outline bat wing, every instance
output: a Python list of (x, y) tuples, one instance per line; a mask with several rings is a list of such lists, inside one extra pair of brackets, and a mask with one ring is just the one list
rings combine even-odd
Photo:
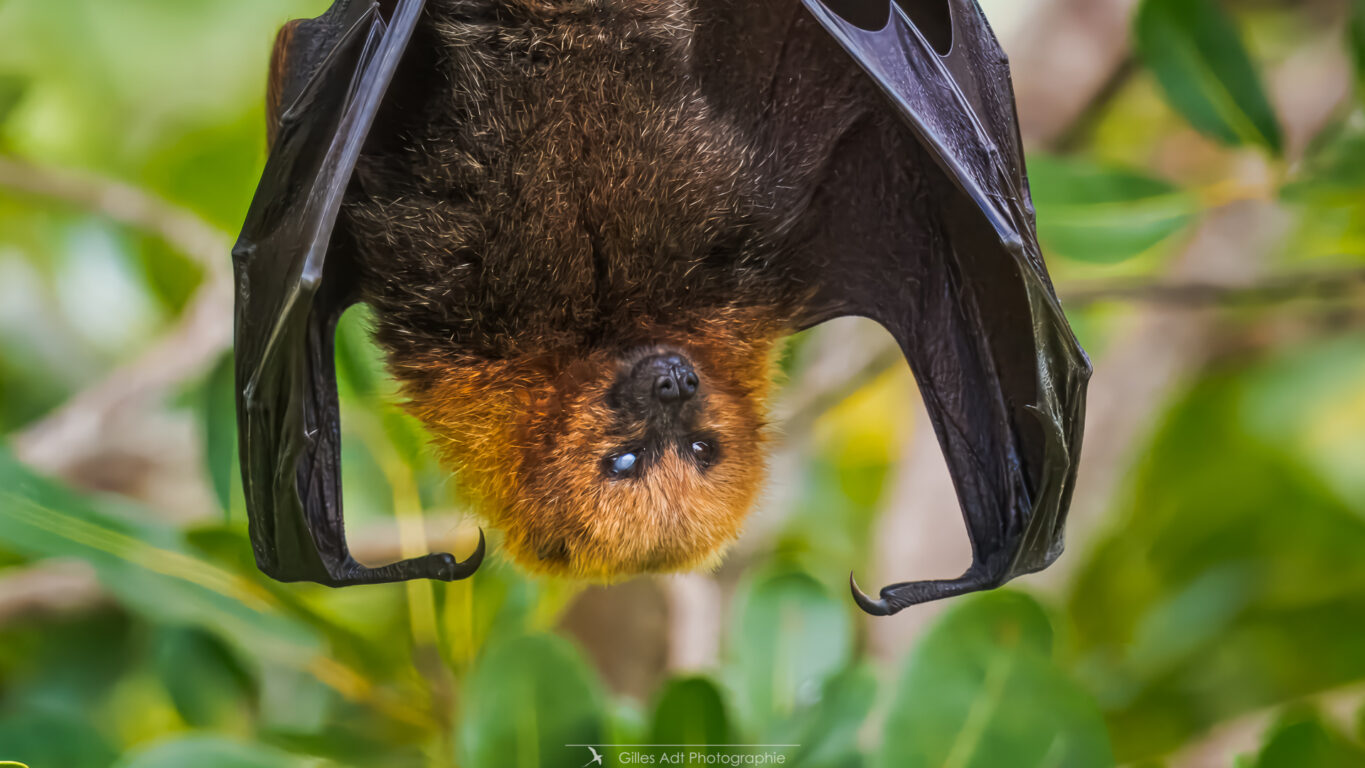
[(341, 506), (339, 413), (333, 357), (334, 325), (356, 298), (350, 236), (336, 221), (359, 155), (424, 5), (422, 0), (337, 0), (321, 18), (290, 23), (280, 34), (273, 59), (269, 92), (272, 151), (234, 252), (237, 407), (243, 477), (254, 553), (262, 571), (283, 581), (314, 581), (335, 586), (423, 578), (451, 580), (467, 577), (477, 569), (485, 550), (482, 535), (476, 552), (463, 564), (448, 554), (434, 554), (376, 568), (363, 567), (351, 557), (345, 539)]
[(875, 601), (852, 585), (855, 598), (868, 613), (886, 615), (918, 603), (989, 588), (1050, 565), (1062, 552), (1064, 522), (1075, 481), (1090, 364), (1068, 325), (1039, 254), (1007, 60), (975, 0), (803, 0), (804, 10), (793, 3), (712, 0), (703, 3), (697, 51), (709, 95), (739, 128), (763, 137), (794, 194), (779, 203), (799, 216), (791, 263), (780, 265), (812, 296), (802, 326), (845, 315), (868, 316), (892, 332), (912, 368), (951, 472), (972, 545), (973, 564), (960, 579), (891, 585)]

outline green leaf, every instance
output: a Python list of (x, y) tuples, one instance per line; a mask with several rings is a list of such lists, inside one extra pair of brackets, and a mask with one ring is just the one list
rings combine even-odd
[(1354, 717), (1354, 736), (1357, 741), (1361, 743), (1365, 743), (1365, 702), (1362, 702), (1361, 707)]
[(1136, 453), (1144, 457), (1112, 517), (1112, 533), (1085, 555), (1069, 604), (1081, 671), (1107, 712), (1118, 757), (1124, 762), (1164, 755), (1220, 722), (1365, 679), (1365, 657), (1360, 653), (1359, 628), (1365, 621), (1365, 483), (1358, 472), (1365, 447), (1365, 342), (1346, 337), (1280, 354), (1254, 365), (1223, 368), (1199, 383), (1159, 420), (1165, 425)]
[(672, 680), (664, 687), (654, 711), (649, 739), (653, 744), (681, 744), (701, 746), (730, 743), (731, 734), (728, 715), (719, 690), (710, 680), (701, 677)]
[(873, 669), (865, 664), (851, 668), (827, 681), (823, 687), (819, 703), (810, 709), (792, 741), (801, 745), (790, 761), (797, 768), (822, 768), (840, 766), (862, 765), (863, 758), (858, 748), (858, 732), (863, 726), (874, 704), (877, 691), (877, 677)]
[(648, 734), (652, 712), (631, 697), (618, 697), (609, 702), (606, 717), (604, 743), (617, 745), (646, 743), (650, 741)]
[(226, 515), (231, 507), (231, 490), (236, 477), (237, 459), (234, 367), (232, 357), (227, 354), (213, 369), (205, 381), (200, 397), (200, 414), (205, 461), (213, 490), (221, 508)]
[(1350, 335), (1285, 352), (1279, 360), (1245, 383), (1244, 422), (1249, 432), (1264, 444), (1284, 448), (1313, 468), (1315, 475), (1360, 515), (1365, 516), (1365, 445), (1365, 353), (1365, 339)]
[(829, 594), (819, 582), (801, 572), (780, 572), (757, 578), (739, 598), (730, 641), (729, 681), (735, 688), (737, 707), (748, 730), (765, 738), (772, 738), (785, 721), (817, 702), (824, 681), (846, 667), (852, 653), (852, 626), (846, 602)]
[(885, 738), (876, 764), (885, 768), (949, 767), (954, 768), (1020, 768), (1036, 766), (1084, 766), (1092, 768), (1114, 764), (1103, 719), (1094, 703), (1063, 674), (1052, 659), (1052, 631), (1047, 617), (1033, 599), (1014, 593), (1000, 591), (957, 602), (918, 644), (910, 658), (887, 716)]
[(1076, 261), (1107, 264), (1120, 262), (1142, 254), (1183, 229), (1193, 218), (1199, 207), (1196, 197), (1166, 182), (1117, 168), (1098, 165), (1082, 160), (1033, 155), (1029, 160), (1030, 187), (1037, 211), (1039, 238), (1049, 251)]
[(363, 721), (357, 723), (342, 716), (319, 728), (303, 731), (295, 731), (275, 729), (257, 732), (260, 741), (297, 755), (307, 755), (318, 759), (307, 763), (308, 768), (432, 768), (433, 764), (429, 755), (423, 755), (422, 750), (425, 745), (420, 740), (407, 738), (399, 744), (383, 740), (383, 730), (370, 727)]
[(1320, 716), (1311, 711), (1293, 711), (1283, 718), (1270, 731), (1265, 746), (1250, 768), (1357, 768), (1365, 763), (1365, 750), (1352, 743), (1324, 723)]
[(34, 558), (66, 557), (82, 560), (93, 566), (103, 586), (127, 607), (142, 616), (162, 623), (200, 626), (221, 634), (252, 654), (292, 663), (308, 663), (320, 649), (320, 638), (313, 629), (279, 612), (279, 601), (253, 580), (197, 556), (185, 541), (182, 533), (167, 525), (156, 523), (149, 513), (127, 509), (108, 499), (88, 499), (32, 474), (0, 446), (0, 541), (6, 549)]
[(0, 634), (0, 678), (4, 678), (5, 704), (19, 711), (38, 709), (83, 715), (101, 705), (117, 682), (136, 667), (140, 659), (140, 625), (121, 612), (99, 611), (72, 621), (10, 623)]
[(1365, 193), (1365, 131), (1356, 125), (1347, 125), (1308, 157), (1294, 179), (1281, 190), (1282, 197), (1288, 202), (1321, 206), (1345, 206), (1360, 207)]
[(383, 350), (372, 340), (371, 329), (374, 325), (373, 312), (366, 305), (356, 305), (345, 312), (338, 323), (336, 334), (336, 363), (339, 387), (343, 394), (353, 396), (364, 401), (375, 401), (381, 396), (387, 381)]
[(1169, 102), (1200, 132), (1230, 146), (1259, 145), (1278, 155), (1284, 150), (1280, 125), (1236, 27), (1214, 0), (1144, 0), (1136, 17), (1136, 47), (1161, 86)]
[(106, 768), (115, 755), (106, 741), (80, 713), (58, 713), (32, 707), (0, 718), (0, 757), (32, 766), (60, 766), (64, 768)]
[(302, 768), (316, 763), (264, 746), (238, 743), (207, 735), (180, 738), (160, 743), (134, 753), (115, 764), (114, 768), (240, 768)]
[(217, 727), (231, 729), (246, 726), (249, 702), (255, 690), (250, 677), (228, 648), (212, 635), (197, 629), (187, 628), (167, 628), (158, 632), (153, 651), (153, 665), (181, 717), (191, 726), (202, 728)]
[(486, 649), (463, 685), (462, 711), (456, 740), (460, 764), (469, 768), (581, 768), (586, 759), (587, 748), (566, 745), (601, 744), (604, 724), (603, 698), (598, 682), (576, 648), (558, 636), (536, 634), (512, 639)]
[(1348, 26), (1348, 39), (1354, 61), (1357, 84), (1365, 87), (1365, 0), (1351, 0), (1351, 14)]
[(1298, 230), (1292, 240), (1295, 257), (1299, 260), (1329, 258), (1335, 261), (1343, 257), (1359, 260), (1365, 252), (1365, 130), (1357, 119), (1348, 119), (1319, 137), (1310, 148), (1307, 158), (1294, 173), (1294, 178), (1280, 189), (1282, 200), (1297, 206)]
[(27, 79), (11, 74), (0, 74), (0, 126), (3, 126), (10, 116), (22, 101), (28, 87)]

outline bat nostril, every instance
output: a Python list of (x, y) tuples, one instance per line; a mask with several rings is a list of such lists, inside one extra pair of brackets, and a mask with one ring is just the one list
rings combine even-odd
[(699, 386), (699, 380), (695, 372), (689, 368), (679, 371), (680, 374), (678, 378), (680, 394), (684, 399), (692, 397), (696, 392)]
[(658, 377), (655, 382), (654, 389), (655, 396), (661, 401), (667, 403), (679, 400), (682, 396), (681, 388), (678, 381), (670, 374), (666, 374)]
[(698, 376), (688, 367), (675, 367), (669, 369), (667, 373), (657, 377), (654, 384), (654, 395), (659, 401), (670, 404), (688, 400), (696, 394), (699, 384)]

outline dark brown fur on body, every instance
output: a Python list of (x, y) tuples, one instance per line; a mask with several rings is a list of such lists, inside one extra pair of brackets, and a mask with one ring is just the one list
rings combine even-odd
[[(429, 0), (421, 34), (435, 54), (399, 72), (399, 82), (412, 83), (383, 116), (394, 139), (368, 148), (358, 171), (360, 186), (345, 208), (359, 242), (365, 298), (376, 310), (377, 334), (416, 414), (432, 429), (464, 492), (494, 524), (504, 529), (513, 555), (534, 569), (602, 578), (643, 571), (674, 570), (707, 562), (736, 535), (763, 479), (762, 426), (775, 343), (787, 330), (796, 303), (776, 262), (784, 228), (761, 162), (763, 154), (710, 108), (693, 74), (691, 8), (680, 0)], [(601, 457), (644, 436), (605, 403), (626, 358), (654, 348), (676, 350), (693, 362), (702, 378), (702, 405), (690, 430), (719, 439), (722, 459), (704, 472), (664, 450), (639, 480), (613, 481), (601, 475)]]
[(498, 358), (617, 341), (644, 325), (677, 324), (731, 303), (785, 305), (776, 271), (762, 266), (773, 257), (776, 220), (757, 161), (758, 151), (711, 112), (691, 72), (689, 4), (675, 0), (509, 0), (430, 0), (425, 23), (437, 42), (438, 58), (425, 101), (401, 118), (403, 139), (386, 151), (367, 155), (360, 172), (368, 199), (351, 203), (347, 211), (362, 239), (368, 296), (381, 318), (381, 337), (389, 348), (407, 353), (456, 351)]

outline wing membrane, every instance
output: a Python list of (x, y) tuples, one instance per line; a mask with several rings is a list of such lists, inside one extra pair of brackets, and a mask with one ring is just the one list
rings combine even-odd
[(333, 353), (335, 323), (356, 297), (349, 234), (336, 227), (340, 207), (366, 139), (423, 8), (423, 0), (398, 0), (388, 17), (378, 2), (339, 0), (323, 16), (287, 26), (279, 38), (271, 80), (272, 150), (233, 256), (237, 289), (236, 348), (239, 428), (245, 489), (256, 561), (267, 574), (285, 581), (309, 580), (334, 585), (422, 578), (461, 579), (475, 571), (483, 554), (483, 541), (469, 560), (461, 564), (448, 554), (431, 555), (371, 569), (352, 559), (345, 541), (340, 482), (340, 431)]

